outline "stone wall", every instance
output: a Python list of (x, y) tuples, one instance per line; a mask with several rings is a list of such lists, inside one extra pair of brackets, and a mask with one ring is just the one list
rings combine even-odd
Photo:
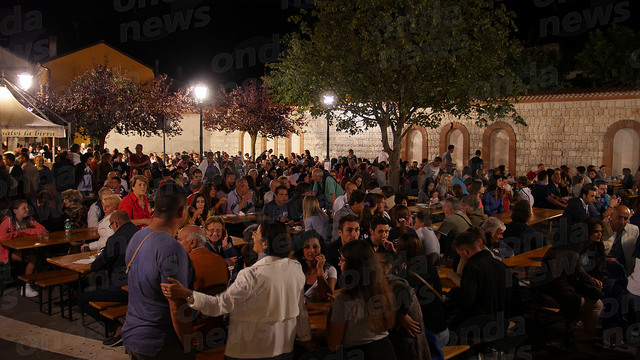
[[(171, 153), (194, 150), (197, 154), (199, 151), (199, 114), (185, 114), (181, 125), (183, 129), (182, 134), (172, 138), (166, 137), (166, 149), (167, 153)], [(122, 135), (112, 132), (106, 137), (106, 147), (111, 150), (117, 148), (121, 151), (127, 146), (133, 151), (136, 144), (139, 143), (143, 144), (145, 153), (156, 152), (162, 152), (163, 148), (162, 136), (143, 137), (137, 136), (128, 136)], [(224, 132), (210, 132), (206, 130), (203, 133), (203, 150), (207, 151), (212, 149), (225, 151), (234, 154), (238, 151), (238, 134), (228, 134)]]
[[(481, 149), (486, 163), (491, 153), (490, 139), (493, 131), (503, 128), (509, 135), (509, 153), (508, 170), (518, 175), (526, 173), (533, 166), (542, 163), (549, 167), (557, 167), (564, 164), (573, 167), (592, 164), (599, 165), (604, 163), (611, 167), (611, 157), (613, 153), (613, 139), (617, 130), (631, 127), (640, 136), (640, 91), (629, 90), (616, 92), (541, 95), (522, 97), (516, 108), (528, 126), (514, 124), (510, 119), (493, 123), (487, 128), (476, 127), (473, 119), (457, 119), (451, 116), (445, 118), (440, 127), (433, 129), (419, 129), (422, 139), (422, 155), (430, 160), (443, 154), (447, 145), (447, 134), (454, 129), (462, 132), (463, 146), (456, 148), (466, 163), (477, 149)], [(374, 159), (382, 148), (380, 128), (370, 129), (354, 136), (336, 130), (332, 125), (330, 132), (331, 157), (343, 155), (351, 148), (359, 156)], [(303, 129), (302, 148), (323, 158), (326, 151), (326, 122), (324, 118), (313, 119), (309, 117), (307, 126)], [(187, 114), (183, 124), (183, 135), (167, 140), (167, 151), (198, 150), (198, 114)], [(205, 149), (221, 150), (233, 154), (246, 149), (243, 145), (244, 134), (219, 132), (211, 133), (205, 131), (204, 139)], [(145, 152), (162, 151), (162, 137), (143, 138), (127, 137), (112, 134), (107, 139), (107, 147), (121, 149), (139, 142), (145, 144)], [(277, 139), (277, 153), (300, 152), (291, 148), (290, 139)], [(263, 139), (258, 139), (256, 146), (256, 153), (266, 149), (267, 142)], [(404, 142), (403, 157), (407, 158), (408, 145)], [(270, 146), (275, 147), (275, 142), (269, 141)], [(633, 169), (640, 164), (631, 164)]]

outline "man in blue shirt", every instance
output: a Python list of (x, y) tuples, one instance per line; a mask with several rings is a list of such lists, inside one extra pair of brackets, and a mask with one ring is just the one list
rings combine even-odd
[(607, 218), (611, 214), (612, 210), (609, 210), (620, 204), (621, 199), (615, 195), (611, 197), (607, 194), (608, 187), (606, 182), (602, 180), (598, 180), (594, 183), (597, 188), (596, 195), (596, 200), (593, 204), (589, 205), (589, 211), (591, 212), (591, 216), (596, 217), (602, 219)]
[(188, 254), (174, 237), (180, 227), (184, 222), (187, 214), (186, 195), (184, 188), (170, 181), (162, 185), (156, 192), (154, 218), (149, 226), (137, 232), (130, 241), (126, 252), (125, 261), (127, 265), (129, 292), (128, 312), (121, 333), (124, 345), (133, 359), (165, 358), (170, 359), (193, 359), (194, 355), (184, 350), (182, 343), (183, 336), (191, 331), (190, 315), (186, 314), (177, 312), (178, 308), (184, 304), (183, 300), (167, 300), (162, 291), (160, 284), (168, 282), (168, 276), (176, 279), (186, 286), (191, 288), (193, 270)]
[(275, 191), (275, 195), (273, 200), (265, 205), (263, 209), (263, 217), (266, 219), (271, 219), (276, 221), (287, 222), (290, 220), (287, 203), (288, 201), (288, 189), (284, 186), (278, 186)]
[(443, 162), (445, 167), (445, 171), (447, 174), (451, 174), (456, 165), (457, 164), (453, 163), (452, 154), (454, 152), (455, 146), (453, 145), (449, 145), (446, 152), (443, 154), (442, 159)]
[(247, 180), (243, 178), (236, 181), (236, 189), (231, 191), (228, 196), (227, 207), (227, 214), (237, 214), (241, 211), (246, 214), (255, 212), (255, 207), (253, 201), (253, 191), (250, 191)]

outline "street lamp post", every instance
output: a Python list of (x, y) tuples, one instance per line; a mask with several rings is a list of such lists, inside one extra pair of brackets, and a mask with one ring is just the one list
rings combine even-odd
[[(326, 156), (327, 160), (330, 164), (331, 161), (330, 156), (330, 134), (329, 117), (327, 117), (326, 120), (327, 137), (326, 146)], [(330, 94), (326, 94), (324, 95), (323, 96), (323, 104), (327, 107), (329, 108), (333, 106), (335, 102), (335, 96)]]
[(200, 111), (200, 121), (199, 144), (200, 156), (199, 161), (201, 162), (203, 158), (203, 105), (204, 99), (207, 95), (209, 89), (204, 85), (196, 85), (194, 88), (194, 94), (197, 101), (199, 105)]

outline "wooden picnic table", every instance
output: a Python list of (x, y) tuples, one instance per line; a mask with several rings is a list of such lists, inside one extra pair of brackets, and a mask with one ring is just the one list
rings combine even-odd
[(47, 262), (63, 268), (77, 272), (81, 275), (86, 274), (91, 272), (91, 263), (81, 263), (79, 264), (75, 262), (81, 260), (91, 259), (91, 257), (95, 258), (100, 253), (97, 251), (92, 251), (90, 252), (85, 252), (72, 254), (50, 258), (47, 258)]
[[(537, 208), (533, 207), (532, 210), (532, 215), (531, 219), (527, 223), (528, 225), (532, 225), (536, 224), (562, 216), (564, 210), (560, 209), (549, 209)], [(501, 220), (505, 224), (512, 222), (511, 217), (512, 211), (507, 212), (495, 215), (494, 216)]]
[(534, 267), (541, 267), (542, 259), (546, 253), (551, 247), (551, 245), (546, 245), (546, 246), (536, 249), (505, 259), (504, 264), (510, 267), (521, 267), (525, 268)]
[(247, 244), (242, 237), (231, 236), (232, 242), (233, 242), (233, 246), (242, 246), (246, 244)]
[[(562, 216), (564, 210), (558, 209), (549, 209), (537, 208), (533, 207), (532, 210), (532, 215), (531, 219), (527, 223), (528, 225), (532, 225), (544, 222), (545, 221), (554, 219)], [(501, 220), (504, 224), (508, 224), (512, 221), (511, 218), (512, 211), (503, 213), (492, 216)], [(433, 226), (439, 227), (442, 225), (442, 221), (438, 223), (434, 223)]]
[(447, 277), (447, 273), (454, 271), (453, 269), (448, 267), (441, 266), (438, 268), (438, 272), (441, 283), (443, 293), (449, 293), (453, 288), (457, 288), (458, 287), (452, 280)]
[(469, 350), (472, 347), (469, 345), (451, 345), (449, 346), (444, 346), (442, 347), (443, 353), (445, 360), (449, 360)]
[(227, 224), (236, 224), (251, 223), (255, 223), (259, 222), (262, 218), (261, 214), (259, 213), (252, 213), (254, 214), (236, 215), (222, 215), (223, 220)]
[(427, 212), (431, 214), (431, 215), (442, 214), (444, 213), (442, 206), (435, 207), (431, 206), (411, 205), (413, 206), (408, 206), (408, 209), (413, 213), (418, 213)]
[(324, 337), (326, 332), (327, 318), (329, 311), (330, 303), (322, 301), (307, 301), (306, 305), (309, 317), (310, 327), (315, 336), (320, 337)]
[(92, 229), (73, 229), (70, 235), (66, 235), (64, 231), (61, 231), (37, 235), (24, 236), (4, 241), (1, 244), (6, 247), (16, 250), (21, 250), (38, 248), (75, 242), (84, 242), (99, 239), (99, 235)]
[[(97, 251), (93, 251), (89, 252), (84, 252), (49, 258), (46, 261), (62, 268), (74, 271), (78, 273), (78, 288), (82, 293), (82, 282), (83, 276), (91, 272), (91, 262), (75, 263), (78, 261), (87, 260), (93, 258), (94, 259), (100, 253)], [(73, 303), (71, 297), (69, 295), (68, 304), (69, 321), (72, 319), (72, 313)]]

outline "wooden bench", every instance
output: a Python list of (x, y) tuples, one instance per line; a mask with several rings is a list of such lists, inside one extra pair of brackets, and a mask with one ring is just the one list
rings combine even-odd
[(127, 313), (128, 307), (129, 306), (125, 304), (123, 305), (113, 307), (100, 311), (100, 314), (105, 317), (111, 320), (116, 320), (116, 319), (125, 317)]
[(455, 345), (453, 346), (443, 346), (442, 349), (444, 356), (445, 360), (448, 360), (453, 358), (467, 351), (472, 347), (468, 345)]
[[(107, 310), (111, 308), (122, 306), (126, 306), (126, 303), (119, 302), (97, 301), (90, 301), (88, 305), (100, 311)], [(81, 314), (81, 322), (83, 327), (85, 326), (84, 313), (83, 311)], [(104, 329), (104, 334), (105, 340), (108, 336), (108, 334), (106, 326)]]
[[(74, 272), (70, 270), (62, 269), (63, 270), (58, 270), (40, 273), (27, 274), (19, 275), (18, 279), (28, 284), (32, 284), (36, 281), (60, 276), (69, 274)], [(24, 290), (23, 293), (24, 296)]]
[[(27, 284), (33, 284), (37, 281), (40, 281), (51, 278), (55, 278), (61, 276), (65, 276), (69, 274), (73, 274), (73, 271), (69, 270), (61, 269), (63, 270), (58, 270), (46, 272), (20, 275), (17, 278), (25, 283), (25, 287), (22, 288), (23, 296), (25, 295), (25, 288)], [(42, 297), (42, 290), (39, 293), (39, 308), (42, 313), (43, 300)], [(51, 315), (51, 290), (49, 293), (49, 301), (48, 314)]]
[[(59, 286), (60, 295), (59, 298), (60, 299), (61, 315), (64, 319), (64, 306), (62, 285), (67, 285), (69, 295), (69, 299), (68, 303), (69, 307), (69, 315), (68, 319), (72, 322), (71, 303), (71, 283), (75, 283), (78, 279), (78, 273), (68, 270), (60, 270), (66, 272), (52, 277), (46, 277), (46, 278), (33, 281), (34, 284), (42, 289), (48, 289), (48, 314), (51, 315), (52, 311), (52, 292), (55, 287)], [(40, 307), (40, 311), (42, 311), (42, 291), (40, 291), (39, 297)]]
[(111, 302), (95, 301), (91, 301), (90, 300), (89, 305), (97, 309), (98, 310), (103, 310), (118, 306), (125, 305), (125, 303), (119, 302)]

